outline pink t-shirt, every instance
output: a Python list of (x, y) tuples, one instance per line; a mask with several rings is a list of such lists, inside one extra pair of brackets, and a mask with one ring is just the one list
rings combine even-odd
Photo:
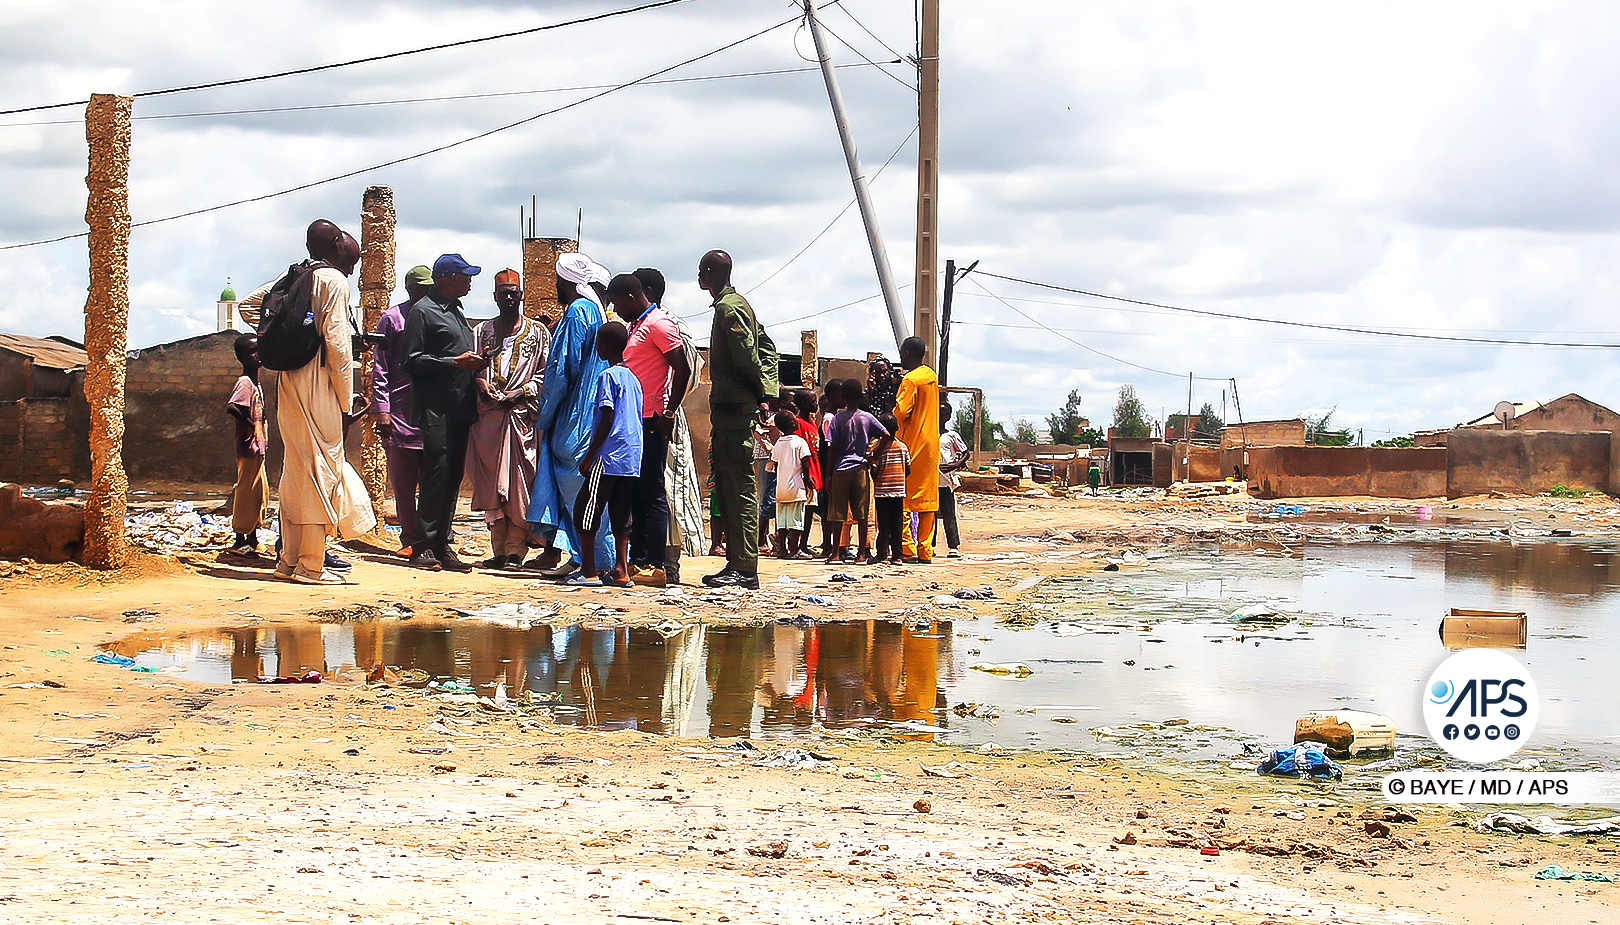
[(675, 320), (660, 306), (654, 305), (632, 327), (624, 354), (625, 364), (641, 383), (644, 399), (642, 416), (646, 418), (661, 414), (666, 408), (671, 390), (671, 366), (666, 356), (669, 351), (682, 348), (683, 344)]

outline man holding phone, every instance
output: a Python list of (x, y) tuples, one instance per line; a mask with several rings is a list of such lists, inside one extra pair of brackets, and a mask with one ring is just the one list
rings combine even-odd
[(405, 369), (412, 375), (412, 424), (420, 431), (423, 445), (418, 501), (421, 547), (412, 551), (411, 564), (422, 569), (468, 571), (472, 566), (461, 561), (450, 548), (451, 527), (465, 468), (470, 428), (478, 419), (474, 374), (488, 367), (489, 359), (476, 353), (473, 332), (462, 311), (461, 298), (471, 292), (471, 278), (482, 270), (465, 262), (459, 254), (445, 254), (433, 264), (433, 288), (416, 303), (408, 317), (404, 334)]

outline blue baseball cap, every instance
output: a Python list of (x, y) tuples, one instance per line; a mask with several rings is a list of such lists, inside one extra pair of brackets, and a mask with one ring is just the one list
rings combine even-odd
[(455, 274), (461, 274), (469, 276), (477, 276), (482, 268), (468, 264), (459, 254), (446, 254), (439, 257), (435, 262), (432, 269), (433, 276), (437, 277)]

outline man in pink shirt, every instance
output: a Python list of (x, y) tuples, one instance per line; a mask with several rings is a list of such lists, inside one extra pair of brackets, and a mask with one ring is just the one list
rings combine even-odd
[(665, 463), (676, 414), (688, 388), (691, 369), (676, 322), (662, 307), (651, 302), (638, 274), (620, 274), (609, 282), (606, 294), (613, 311), (631, 325), (623, 361), (642, 386), (643, 457), (632, 500), (629, 576), (640, 585), (663, 586), (668, 581), (663, 565), (668, 544), (669, 512), (665, 481)]

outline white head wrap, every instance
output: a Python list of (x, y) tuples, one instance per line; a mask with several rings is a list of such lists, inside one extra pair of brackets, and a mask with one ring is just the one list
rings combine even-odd
[(578, 297), (586, 299), (600, 306), (600, 301), (597, 294), (589, 284), (596, 278), (598, 270), (602, 273), (602, 283), (607, 283), (606, 271), (588, 257), (580, 253), (567, 253), (559, 255), (556, 266), (556, 274), (565, 280), (575, 284)]
[(592, 261), (590, 267), (590, 273), (588, 282), (605, 286), (610, 282), (611, 276), (606, 267)]

